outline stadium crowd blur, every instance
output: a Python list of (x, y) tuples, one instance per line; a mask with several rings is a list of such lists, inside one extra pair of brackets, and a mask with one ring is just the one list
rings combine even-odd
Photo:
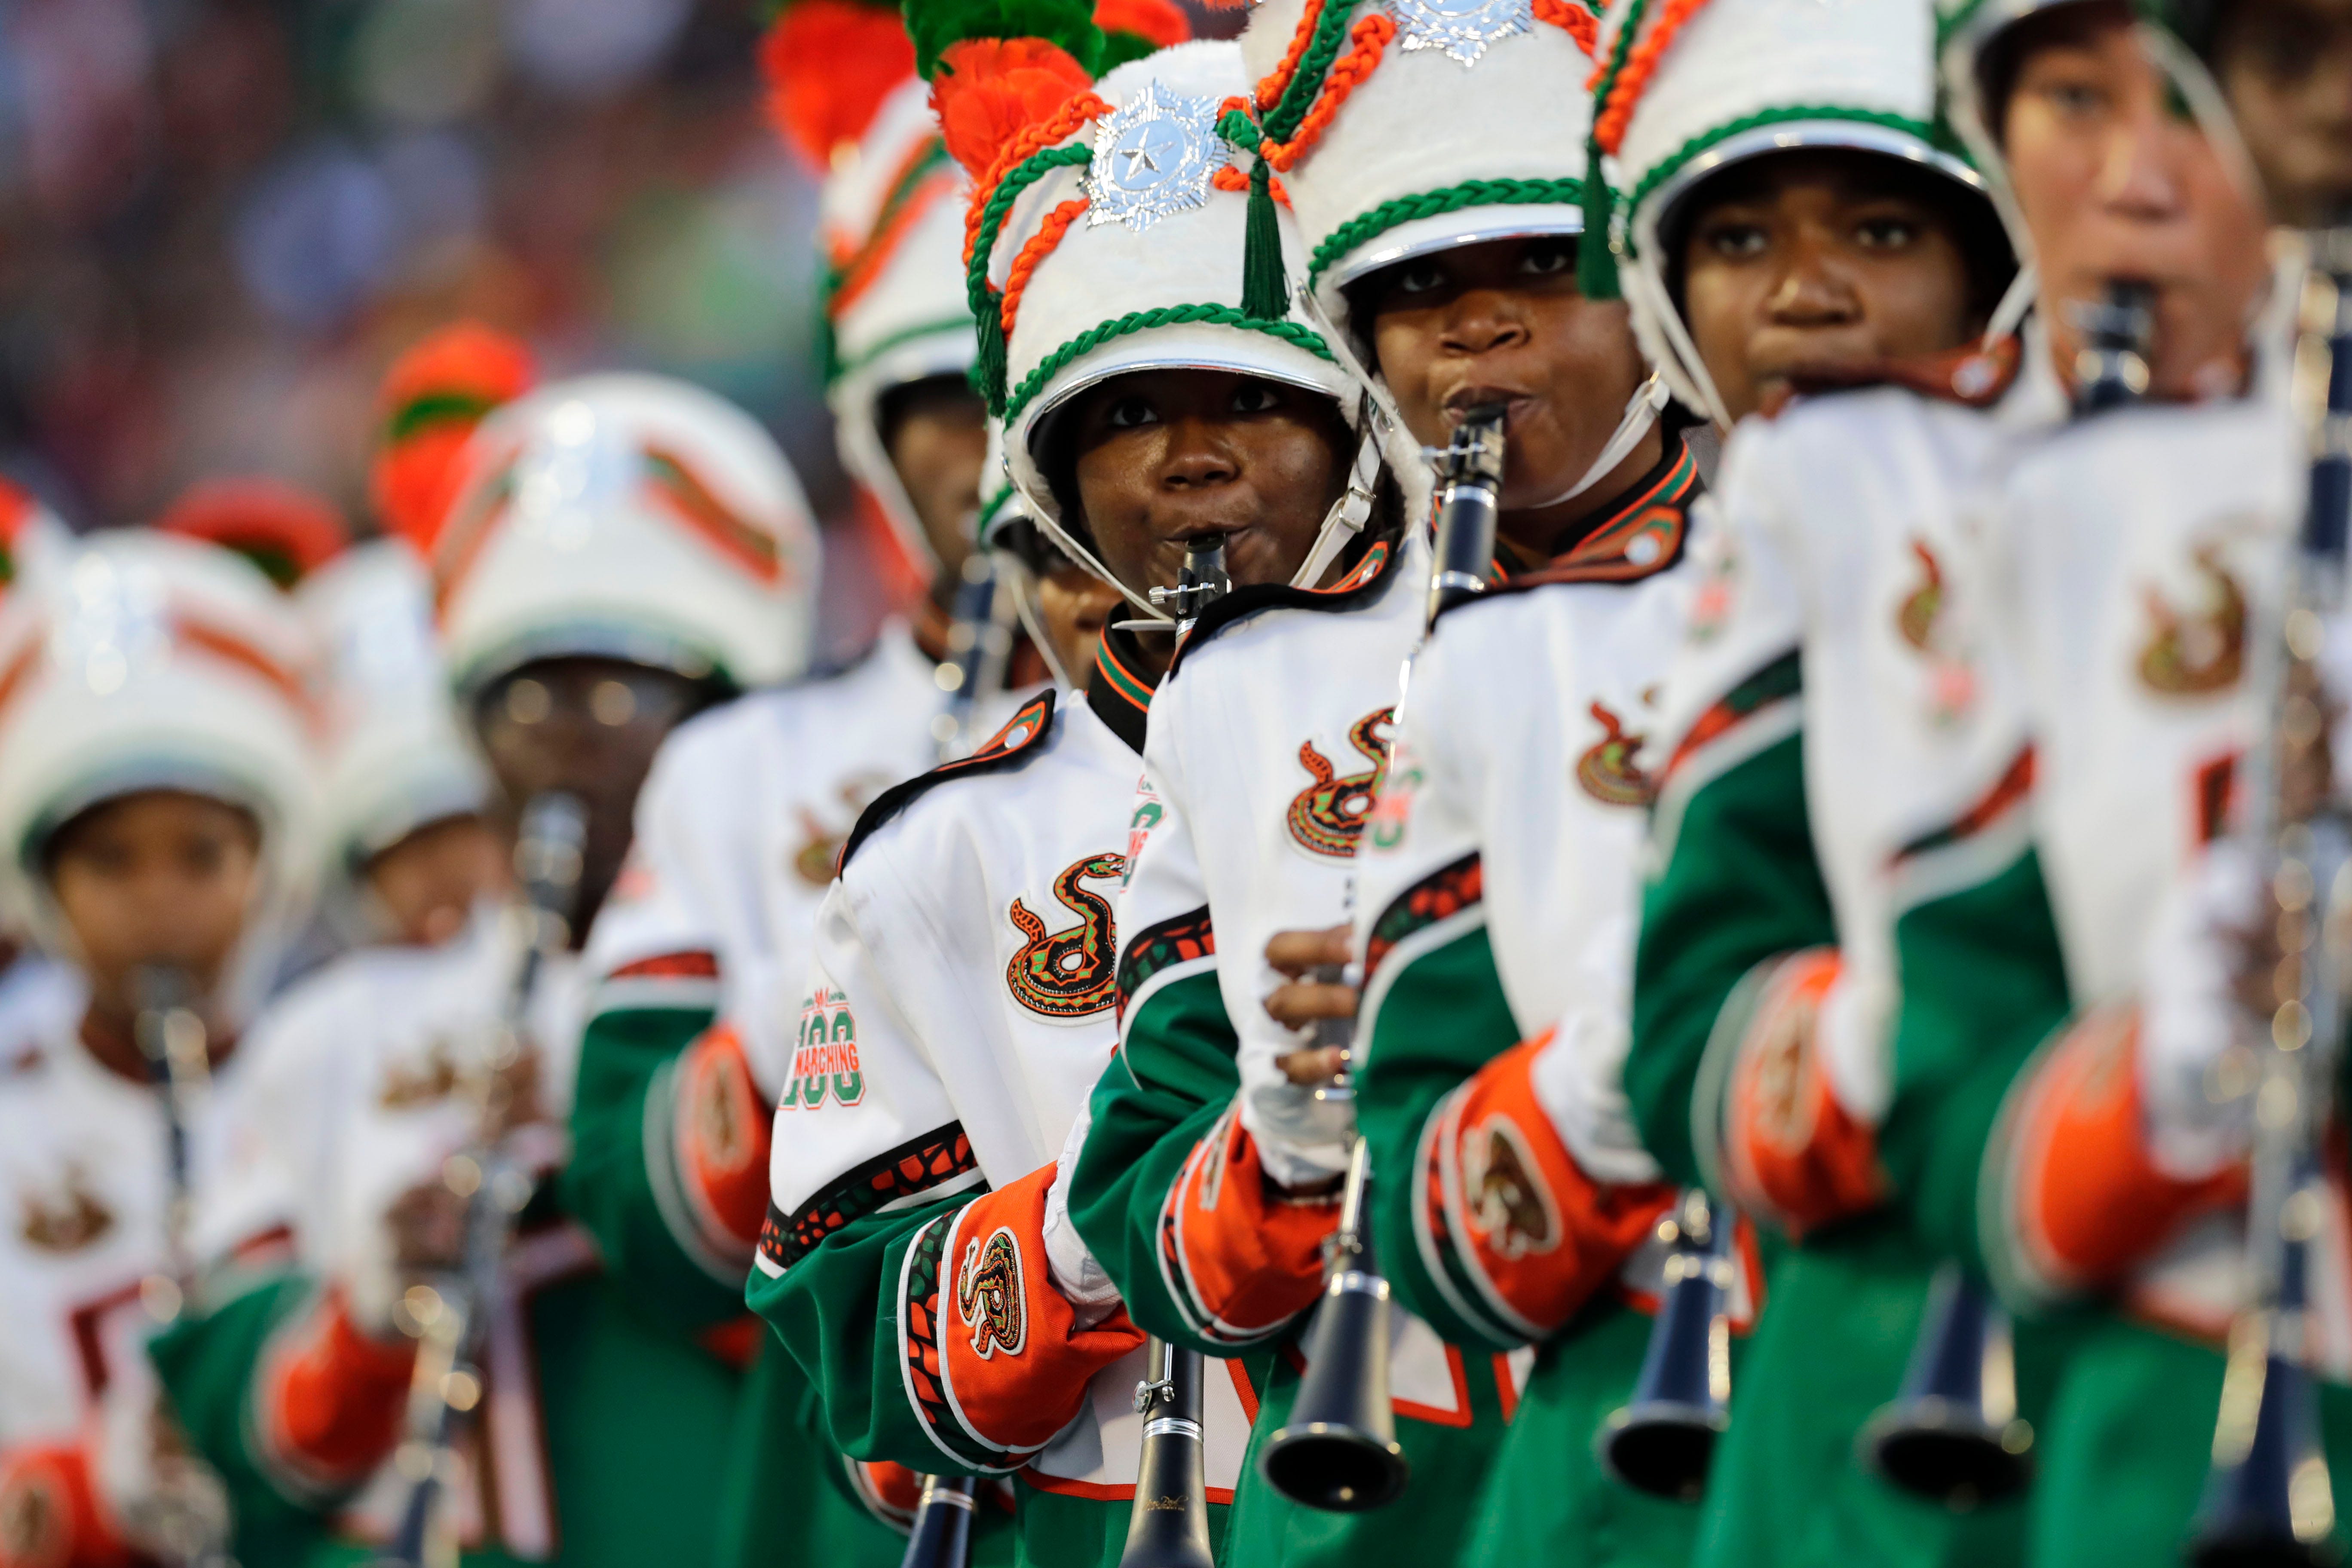
[[(753, 56), (766, 0), (0, 0), (0, 472), (35, 490), (79, 528), (148, 521), (195, 477), (273, 474), (319, 490), (366, 532), (365, 474), (377, 383), (393, 357), (436, 323), (471, 315), (527, 337), (549, 375), (627, 365), (686, 375), (747, 406), (778, 433), (828, 529), (828, 553), (872, 546), (839, 475), (818, 383), (814, 227), (817, 172), (799, 165), (765, 124)], [(826, 597), (823, 652), (856, 647), (882, 606), (852, 589), (873, 574), (843, 570)]]

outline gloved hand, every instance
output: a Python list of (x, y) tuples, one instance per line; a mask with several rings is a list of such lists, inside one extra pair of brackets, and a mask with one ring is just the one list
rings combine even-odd
[(2253, 1053), (2276, 1004), (2271, 988), (2279, 956), (2263, 856), (2250, 843), (2235, 838), (2214, 841), (2168, 893), (2150, 929), (2141, 986), (2142, 1014), (2137, 1068), (2150, 1158), (2159, 1171), (2179, 1181), (2199, 1181), (2243, 1157), (2249, 1144), (2255, 1068)]

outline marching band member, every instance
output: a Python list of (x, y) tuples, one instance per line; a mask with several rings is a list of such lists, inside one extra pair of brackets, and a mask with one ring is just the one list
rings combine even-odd
[(310, 884), (319, 817), (308, 642), (296, 610), (261, 572), (215, 543), (148, 531), (111, 531), (40, 550), (39, 570), (27, 570), (25, 526), (49, 526), (20, 507), (5, 519), (15, 578), (0, 604), (0, 830), (12, 926), (35, 932), (58, 962), (18, 961), (0, 988), (0, 1160), (13, 1215), (0, 1246), (8, 1332), (0, 1336), (0, 1563), (105, 1565), (150, 1557), (192, 1562), (225, 1544), (231, 1518), (221, 1479), (190, 1451), (146, 1358), (147, 1341), (188, 1309), (194, 1257), (191, 1204), (234, 1159), (235, 1105), (255, 1079), (238, 1039), (297, 923)]
[[(271, 1534), (330, 1554), (373, 1550), (335, 1542), (389, 1536), (408, 1551), (404, 1512), (425, 1499), (426, 1541), (461, 1540), (472, 1561), (709, 1561), (740, 1381), (721, 1357), (650, 1322), (597, 1280), (597, 1252), (561, 1173), (585, 994), (578, 960), (519, 906), (484, 906), (464, 933), (437, 949), (381, 947), (352, 952), (289, 993), (257, 1030), (238, 1163), (221, 1181), (207, 1234), (226, 1242), (268, 1220), (290, 1229), (289, 1266), (222, 1284), (218, 1305), (155, 1353), (198, 1447), (227, 1477), (248, 1562)], [(814, 530), (789, 467), (750, 416), (706, 393), (656, 377), (614, 374), (551, 384), (493, 412), (446, 455), (460, 466), (439, 531), (427, 542), (446, 658), (498, 788), (497, 818), (506, 835), (570, 796), (581, 836), (571, 857), (541, 850), (536, 877), (576, 888), (562, 924), (583, 932), (620, 871), (635, 795), (662, 739), (688, 715), (733, 689), (789, 679), (806, 658), (816, 564)], [(394, 1463), (420, 1351), (481, 1216), (471, 1194), (527, 1198), (509, 1242), (466, 1276), (483, 1327), (464, 1382), (436, 1377), (420, 1397), (478, 1417), (458, 1428), (451, 1466)], [(519, 1194), (481, 1175), (475, 1147), (539, 1179)]]
[[(1233, 594), (1202, 615), (1156, 698), (1122, 920), (1120, 1055), (1101, 1086), (1073, 1194), (1073, 1215), (1144, 1325), (1212, 1352), (1296, 1334), (1319, 1294), (1354, 1119), (1316, 1092), (1334, 1066), (1301, 1051), (1297, 990), (1266, 996), (1307, 962), (1344, 963), (1361, 840), (1385, 786), (1402, 668), (1423, 637), (1430, 557), (1418, 528), (1385, 547), (1391, 558), (1330, 589), (1267, 586)], [(1509, 404), (1499, 552), (1507, 577), (1639, 585), (1675, 567), (1696, 465), (1658, 421), (1664, 389), (1647, 375), (1622, 304), (1586, 300), (1573, 282), (1588, 179), (1585, 100), (1559, 87), (1591, 69), (1597, 19), (1577, 5), (1452, 11), (1275, 4), (1258, 8), (1243, 40), (1258, 83), (1239, 130), (1296, 206), (1310, 259), (1304, 282), (1366, 374), (1360, 395), (1403, 433), (1415, 519), (1426, 514), (1427, 468), (1410, 447), (1440, 444), (1476, 404)], [(1325, 1514), (1289, 1501), (1254, 1466), (1244, 1478), (1224, 1552), (1233, 1563), (1433, 1561), (1457, 1553), (1530, 1360), (1423, 1292), (1406, 1292), (1423, 1318), (1402, 1318), (1390, 1373), (1412, 1506)], [(1687, 1550), (1687, 1514), (1587, 1485), (1636, 1556), (1671, 1560)], [(1290, 1360), (1277, 1357), (1258, 1424), (1260, 1438), (1283, 1426), (1299, 1381)], [(1465, 693), (1423, 697), (1416, 677), (1406, 711), (1453, 708)], [(1345, 1016), (1354, 997), (1334, 986), (1322, 994)], [(1525, 721), (1506, 721), (1496, 738), (1528, 739)], [(1645, 592), (1603, 587), (1594, 607)], [(1517, 698), (1546, 659), (1508, 683)]]
[[(2216, 1444), (2225, 1341), (2246, 1289), (2245, 1163), (2256, 1113), (2249, 1037), (2289, 994), (2273, 988), (2279, 949), (2247, 932), (2276, 922), (2263, 846), (2250, 842), (2273, 715), (2261, 642), (2278, 638), (2290, 545), (2306, 500), (2284, 335), (2302, 292), (2294, 267), (2273, 270), (2258, 169), (2283, 165), (2277, 142), (2247, 161), (2242, 134), (2284, 122), (2212, 6), (2130, 8), (2094, 0), (1963, 12), (1949, 68), (1994, 142), (2032, 245), (2060, 373), (2081, 388), (2083, 320), (2121, 283), (2143, 291), (2149, 332), (2137, 352), (2144, 402), (2079, 419), (2013, 461), (1997, 508), (2008, 613), (1995, 628), (2029, 723), (2030, 790), (1981, 815), (1977, 846), (1905, 913), (1900, 956), (1906, 973), (1884, 1157), (1918, 1238), (1989, 1280), (2020, 1313), (2047, 1316), (2091, 1298), (2102, 1306), (2067, 1349), (2033, 1498), (2035, 1561), (2178, 1562)], [(2300, 1356), (2319, 1379), (2320, 1417), (2338, 1433), (2352, 1412), (2343, 1180), (2332, 1159), (2310, 1194), (2307, 1316)], [(2352, 181), (2339, 176), (2331, 200), (2291, 188), (2284, 211), (2352, 211)], [(2331, 157), (2340, 172), (2352, 144), (2340, 120)], [(2331, 1464), (2337, 1496), (2352, 1475), (2340, 1450)]]
[[(960, 15), (914, 8), (908, 21), (924, 62), (943, 56), (936, 96), (950, 149), (980, 175), (972, 210), (972, 294), (981, 308), (982, 379), (1005, 422), (1007, 465), (1040, 532), (1111, 584), (1144, 624), (1106, 629), (1082, 700), (1041, 695), (978, 753), (887, 792), (860, 819), (819, 920), (803, 1028), (804, 1063), (777, 1110), (770, 1213), (750, 1298), (819, 1386), (831, 1436), (848, 1452), (951, 1473), (1016, 1474), (1018, 1552), (1024, 1562), (1109, 1564), (1126, 1535), (1145, 1422), (1134, 1408), (1144, 1338), (1070, 1224), (1065, 1195), (1088, 1094), (1116, 1048), (1114, 898), (1136, 836), (1147, 707), (1172, 653), (1165, 597), (1189, 552), (1220, 547), (1237, 593), (1299, 577), (1324, 521), (1345, 498), (1361, 433), (1357, 395), (1325, 336), (1282, 292), (1255, 296), (1244, 282), (1254, 212), (1294, 275), (1304, 258), (1287, 220), (1253, 207), (1246, 179), (1229, 179), (1218, 106), (1248, 86), (1238, 49), (1226, 43), (1178, 44), (1087, 79), (1103, 45), (1085, 29), (1028, 38), (959, 37)], [(1207, 1498), (1222, 1504), (1235, 1486), (1257, 1384), (1234, 1363), (1207, 1365)], [(1335, 581), (1365, 556), (1360, 546), (1315, 566)]]

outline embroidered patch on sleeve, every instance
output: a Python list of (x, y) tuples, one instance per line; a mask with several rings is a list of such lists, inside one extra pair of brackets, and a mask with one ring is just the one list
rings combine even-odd
[(1007, 913), (1016, 931), (1026, 939), (1006, 965), (1006, 982), (1015, 999), (1029, 1011), (1053, 1020), (1076, 1020), (1112, 1007), (1116, 987), (1117, 940), (1111, 903), (1084, 883), (1123, 879), (1127, 861), (1121, 854), (1102, 853), (1076, 861), (1055, 877), (1052, 886), (1055, 899), (1080, 920), (1078, 924), (1050, 935), (1043, 920), (1016, 897)]
[(1301, 742), (1297, 756), (1312, 781), (1293, 798), (1286, 814), (1286, 826), (1293, 843), (1314, 856), (1335, 858), (1353, 858), (1367, 818), (1380, 795), (1389, 763), (1389, 735), (1394, 708), (1384, 707), (1358, 720), (1348, 731), (1349, 744), (1372, 766), (1342, 775), (1310, 741)]
[(819, 1110), (829, 1098), (843, 1108), (862, 1104), (866, 1089), (856, 1043), (856, 1019), (845, 993), (821, 986), (803, 1002), (790, 1073), (779, 1098), (779, 1110)]

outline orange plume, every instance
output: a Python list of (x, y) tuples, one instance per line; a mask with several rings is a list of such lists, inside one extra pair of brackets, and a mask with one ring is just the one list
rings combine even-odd
[(984, 178), (996, 164), (1000, 153), (1021, 132), (1049, 118), (1072, 97), (1092, 87), (1092, 79), (1075, 58), (1057, 46), (1035, 37), (1012, 39), (970, 38), (950, 46), (941, 55), (941, 70), (934, 82), (931, 99), (949, 153), (976, 179)]
[(536, 365), (521, 342), (475, 321), (446, 326), (425, 338), (394, 363), (379, 394), (380, 441), (370, 476), (371, 500), (383, 525), (428, 557), (461, 477), (461, 458), (474, 428), (492, 409), (524, 394), (536, 380)]
[[(1097, 0), (1092, 16), (1097, 26), (1106, 34), (1125, 33), (1141, 36), (1157, 47), (1165, 47), (1192, 39), (1192, 24), (1181, 9), (1169, 0)], [(1220, 4), (1239, 4), (1242, 0), (1211, 0)]]
[(821, 172), (829, 169), (839, 147), (861, 140), (885, 99), (914, 74), (914, 49), (895, 8), (884, 8), (850, 0), (797, 0), (767, 29), (759, 45), (759, 67), (768, 89), (767, 110), (773, 127)]
[(187, 489), (155, 522), (156, 531), (218, 544), (250, 560), (282, 588), (289, 588), (338, 554), (349, 542), (342, 518), (327, 500), (309, 490), (277, 479), (253, 476), (220, 478), (200, 481)]

